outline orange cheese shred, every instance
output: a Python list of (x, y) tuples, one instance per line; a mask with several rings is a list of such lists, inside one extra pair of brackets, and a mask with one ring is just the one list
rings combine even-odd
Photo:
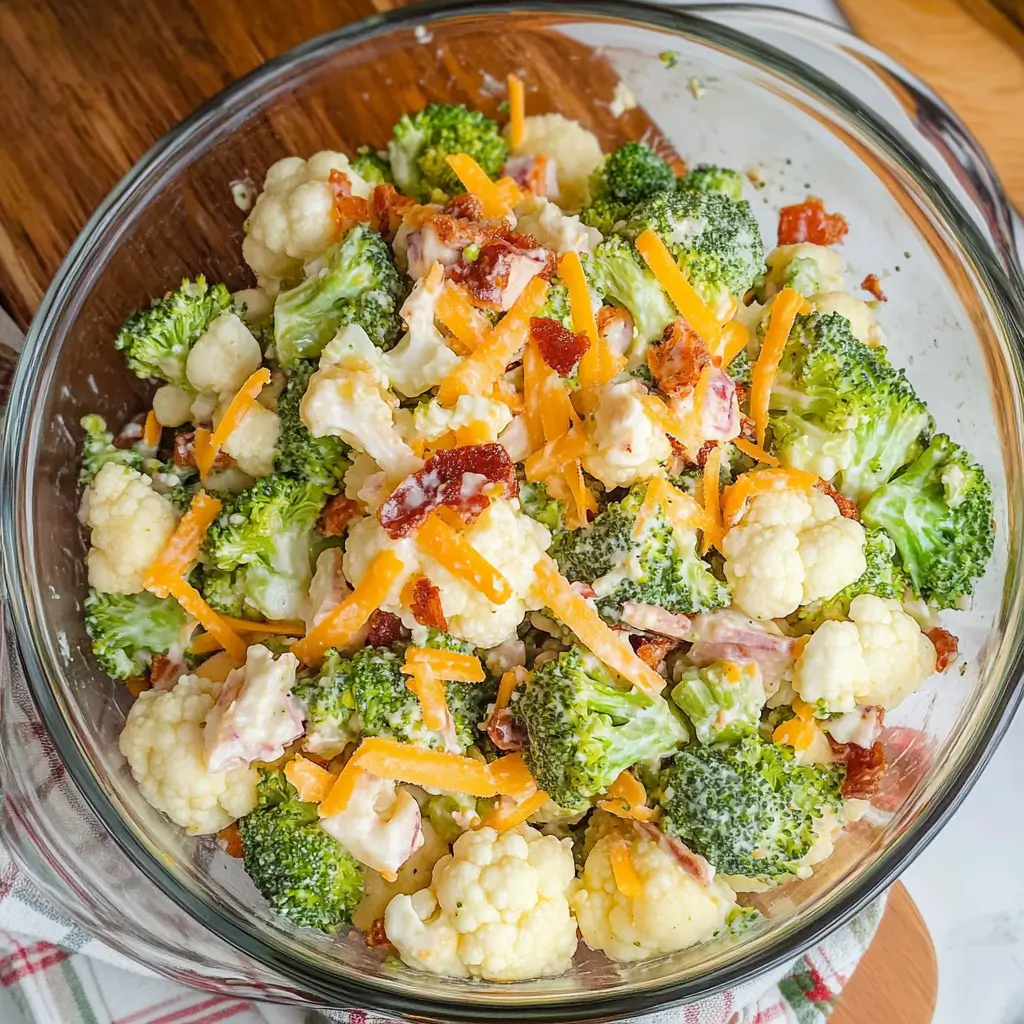
[(770, 468), (750, 471), (739, 476), (736, 481), (722, 491), (721, 504), (724, 525), (732, 525), (742, 516), (747, 504), (755, 495), (777, 490), (794, 489), (809, 491), (816, 485), (819, 478), (814, 474), (800, 470), (784, 468)]
[(524, 420), (531, 453), (540, 449), (549, 438), (545, 437), (543, 408), (547, 378), (547, 373), (550, 369), (544, 361), (536, 343), (530, 340), (524, 348), (522, 370), (523, 378)]
[(625, 357), (613, 351), (599, 333), (583, 268), (577, 252), (571, 251), (564, 254), (559, 263), (559, 275), (567, 290), (574, 330), (578, 333), (585, 333), (590, 341), (590, 346), (580, 360), (578, 375), (581, 387), (586, 388), (598, 386), (614, 378), (626, 365)]
[(418, 697), (424, 724), (430, 729), (440, 731), (448, 725), (449, 715), (446, 700), (444, 682), (434, 674), (429, 666), (421, 664), (412, 666), (403, 664), (402, 671), (410, 674), (406, 687)]
[(741, 437), (733, 438), (732, 442), (738, 450), (757, 461), (773, 467), (779, 466), (779, 460), (768, 452), (749, 441)]
[(519, 149), (525, 139), (525, 91), (523, 82), (517, 75), (509, 74), (507, 80), (509, 104), (509, 144), (513, 152)]
[(581, 461), (578, 459), (564, 470), (565, 481), (573, 500), (571, 506), (567, 511), (566, 524), (569, 529), (577, 529), (587, 526), (589, 519), (588, 512), (597, 512), (597, 501), (590, 489), (586, 487)]
[(339, 813), (346, 808), (357, 784), (366, 771), (358, 762), (355, 754), (346, 764), (335, 780), (332, 787), (320, 803), (317, 811), (319, 818), (329, 817)]
[(616, 886), (621, 893), (628, 898), (637, 898), (643, 893), (643, 886), (630, 857), (628, 844), (622, 836), (616, 836), (611, 839), (609, 847), (609, 857)]
[(475, 655), (429, 648), (411, 647), (406, 650), (405, 663), (402, 667), (402, 672), (422, 666), (434, 674), (440, 679), (455, 682), (482, 682), (485, 678), (485, 673), (479, 658)]
[(521, 753), (512, 753), (499, 758), (490, 764), (490, 770), (500, 791), (505, 794), (522, 797), (534, 793), (538, 788), (536, 781), (529, 770)]
[(173, 596), (185, 611), (199, 622), (207, 632), (214, 635), (226, 652), (240, 663), (244, 662), (246, 657), (247, 644), (223, 619), (182, 576), (169, 573), (155, 581), (156, 586)]
[(635, 520), (632, 535), (634, 539), (639, 538), (643, 533), (647, 523), (657, 512), (658, 508), (667, 505), (669, 497), (669, 486), (667, 481), (659, 476), (649, 480), (644, 498)]
[(183, 576), (198, 558), (203, 540), (209, 527), (223, 507), (220, 500), (200, 490), (193, 498), (189, 508), (182, 518), (163, 552), (148, 568), (144, 576), (144, 586), (158, 597), (167, 597), (168, 589), (158, 581), (169, 575)]
[(512, 596), (512, 589), (507, 579), (470, 545), (466, 538), (441, 519), (432, 514), (416, 533), (415, 539), (418, 546), (451, 573), (469, 583), (495, 604), (502, 604)]
[(535, 592), (551, 610), (555, 617), (565, 624), (598, 659), (625, 679), (642, 690), (657, 693), (665, 687), (665, 680), (637, 656), (627, 641), (611, 630), (595, 611), (561, 574), (551, 558), (545, 554), (535, 565)]
[(466, 153), (447, 156), (446, 161), (468, 192), (480, 200), (485, 219), (496, 220), (505, 217), (516, 201), (506, 187), (499, 189), (487, 174), (473, 158)]
[(435, 306), (435, 316), (469, 352), (475, 351), (486, 341), (491, 332), (491, 325), (485, 316), (471, 304), (463, 288), (449, 281), (444, 284)]
[(708, 454), (701, 483), (703, 505), (706, 522), (702, 543), (702, 554), (706, 554), (712, 546), (719, 547), (723, 535), (720, 486), (721, 458), (721, 446), (716, 446)]
[(546, 792), (539, 790), (511, 808), (507, 810), (496, 808), (489, 813), (476, 828), (490, 827), (498, 831), (510, 830), (525, 822), (529, 817), (540, 809), (549, 799)]
[(669, 251), (653, 229), (647, 229), (636, 238), (635, 246), (680, 313), (700, 336), (711, 351), (717, 350), (720, 329), (717, 319), (680, 270)]
[(161, 439), (162, 429), (154, 411), (150, 409), (146, 416), (142, 437), (143, 445), (148, 448), (157, 448)]
[(794, 698), (791, 704), (791, 706), (797, 718), (805, 722), (812, 722), (814, 717), (814, 709), (812, 705), (799, 698)]
[(363, 740), (352, 759), (364, 770), (379, 777), (451, 792), (465, 793), (480, 797), (492, 797), (499, 794), (499, 788), (486, 762), (442, 751), (420, 748), (385, 737), (372, 737)]
[(609, 788), (606, 799), (598, 802), (599, 807), (619, 817), (643, 821), (653, 820), (656, 816), (656, 811), (646, 805), (646, 790), (636, 777), (627, 771), (622, 771)]
[(201, 479), (205, 480), (212, 470), (217, 453), (212, 445), (210, 429), (202, 427), (197, 427), (194, 433), (193, 448), (194, 457)]
[(405, 565), (392, 550), (384, 550), (374, 560), (361, 583), (317, 625), (301, 640), (291, 647), (291, 652), (307, 665), (318, 666), (327, 647), (344, 645), (369, 618), (371, 614), (383, 604), (392, 586), (404, 570)]
[(265, 367), (257, 370), (249, 377), (232, 399), (223, 417), (211, 436), (210, 441), (214, 456), (240, 425), (256, 403), (262, 390), (271, 381), (271, 371)]
[(222, 646), (220, 642), (213, 634), (204, 632), (200, 634), (192, 640), (187, 649), (189, 654), (196, 656), (222, 650)]
[(335, 776), (319, 765), (304, 757), (298, 755), (285, 766), (284, 775), (295, 788), (301, 801), (320, 804), (328, 795), (336, 783)]
[(302, 637), (306, 631), (306, 624), (301, 620), (280, 620), (268, 622), (260, 622), (226, 616), (222, 616), (223, 620), (237, 632), (242, 633), (248, 632), (287, 636)]
[(799, 751), (808, 749), (812, 744), (815, 738), (816, 726), (812, 723), (803, 721), (798, 718), (794, 718), (780, 724), (772, 734), (773, 742), (778, 745), (788, 745)]
[(232, 671), (242, 664), (225, 651), (221, 650), (205, 660), (195, 669), (195, 674), (214, 682), (225, 682)]
[(513, 692), (520, 681), (520, 675), (514, 670), (508, 670), (502, 676), (500, 681), (495, 703), (495, 712), (502, 710), (508, 706)]
[(730, 364), (749, 343), (749, 331), (742, 323), (733, 320), (723, 326), (719, 346), (719, 356), (721, 369), (727, 369)]
[(763, 448), (768, 424), (770, 394), (796, 316), (806, 305), (806, 300), (794, 289), (788, 287), (781, 290), (770, 307), (770, 318), (764, 341), (752, 374), (752, 382), (750, 394), (750, 415), (755, 424), (757, 445)]
[(583, 456), (587, 447), (587, 439), (581, 427), (575, 427), (559, 438), (549, 442), (541, 449), (526, 459), (523, 467), (528, 481), (534, 482), (564, 471), (567, 466)]

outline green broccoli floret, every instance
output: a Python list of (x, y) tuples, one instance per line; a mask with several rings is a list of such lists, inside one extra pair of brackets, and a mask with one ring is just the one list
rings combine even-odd
[(458, 683), (450, 682), (446, 684), (446, 703), (451, 714), (455, 736), (458, 744), (463, 750), (476, 746), (490, 749), (489, 737), (480, 727), (487, 717), (487, 707), (495, 702), (497, 695), (497, 682), (489, 679), (479, 683)]
[(460, 104), (431, 104), (414, 115), (404, 115), (394, 127), (392, 140), (388, 143), (388, 153), (395, 182), (401, 191), (423, 202), (438, 198), (447, 198), (465, 192), (464, 187), (446, 161), (446, 157), (463, 153), (473, 157), (483, 170), (492, 178), (499, 174), (508, 156), (508, 148), (495, 121)]
[(80, 423), (85, 432), (81, 444), (81, 463), (79, 473), (79, 481), (83, 486), (87, 486), (106, 462), (115, 462), (141, 472), (143, 468), (143, 457), (136, 447), (118, 448), (113, 443), (113, 434), (107, 431), (105, 420), (99, 415), (91, 414), (82, 417)]
[(389, 161), (386, 152), (376, 150), (368, 146), (363, 146), (358, 149), (356, 157), (352, 160), (350, 165), (355, 172), (367, 182), (375, 185), (389, 183), (394, 181)]
[(900, 474), (876, 492), (861, 512), (865, 526), (884, 529), (894, 542), (914, 593), (941, 608), (954, 607), (972, 593), (975, 581), (982, 576), (993, 549), (994, 531), (991, 485), (983, 469), (973, 461), (968, 453), (943, 433), (931, 438), (927, 448)]
[(399, 312), (404, 290), (387, 245), (380, 236), (365, 225), (358, 225), (350, 230), (343, 240), (325, 252), (325, 270), (313, 274), (296, 287), (279, 295), (273, 308), (277, 358), (287, 368), (299, 360), (316, 358), (341, 327), (352, 324), (362, 327), (374, 344), (387, 350), (396, 342), (402, 326)]
[(743, 178), (737, 171), (715, 165), (699, 164), (679, 179), (678, 186), (681, 190), (690, 189), (719, 194), (733, 201), (742, 200)]
[(579, 809), (610, 786), (620, 772), (635, 764), (667, 756), (687, 739), (687, 728), (662, 696), (617, 683), (607, 669), (589, 653), (575, 647), (546, 662), (535, 671), (529, 687), (513, 708), (516, 718), (525, 727), (529, 740), (523, 755), (537, 783), (560, 807)]
[(363, 868), (340, 843), (320, 827), (316, 804), (302, 801), (281, 770), (261, 768), (258, 789), (258, 808), (238, 821), (242, 844), (245, 870), (273, 910), (298, 926), (315, 928), (330, 933), (350, 925), (353, 911), (363, 897), (364, 887)]
[(231, 571), (220, 570), (210, 566), (204, 566), (200, 580), (199, 588), (206, 602), (216, 611), (229, 616), (257, 620), (261, 618), (260, 612), (246, 601), (246, 570), (242, 568)]
[(671, 699), (687, 716), (700, 743), (732, 742), (758, 732), (760, 714), (766, 700), (766, 696), (759, 669), (753, 661), (726, 663), (713, 663), (702, 668), (693, 667), (687, 669), (671, 692)]
[(318, 366), (312, 360), (299, 360), (290, 369), (285, 387), (279, 399), (277, 411), (280, 422), (280, 436), (277, 444), (276, 471), (292, 475), (319, 487), (327, 494), (335, 494), (341, 490), (344, 476), (351, 464), (347, 456), (349, 448), (338, 436), (315, 437), (300, 419), (300, 404), (311, 376)]
[(668, 834), (678, 836), (722, 873), (767, 879), (794, 872), (815, 841), (818, 820), (841, 807), (840, 789), (846, 770), (841, 767), (797, 764), (790, 749), (748, 735), (732, 745), (689, 746), (678, 752), (659, 774), (655, 795), (664, 812), (662, 826)]
[(536, 316), (543, 318), (553, 319), (569, 330), (573, 331), (573, 322), (567, 288), (557, 275), (549, 283), (549, 288), (544, 303)]
[(629, 241), (617, 236), (611, 236), (597, 246), (592, 258), (586, 261), (585, 266), (591, 287), (605, 300), (626, 308), (633, 317), (636, 336), (645, 344), (662, 337), (666, 327), (676, 319), (676, 312), (664, 290)]
[(189, 385), (185, 375), (185, 364), (189, 351), (213, 320), (225, 313), (238, 312), (226, 285), (218, 284), (210, 288), (200, 274), (194, 282), (184, 278), (179, 289), (154, 302), (150, 307), (137, 311), (121, 327), (115, 339), (115, 347), (124, 353), (129, 369), (139, 377), (160, 379), (188, 389)]
[(744, 349), (735, 356), (729, 364), (727, 371), (730, 377), (738, 384), (744, 385), (748, 387), (752, 385), (752, 366), (747, 351)]
[(146, 675), (154, 656), (164, 654), (181, 655), (196, 624), (172, 597), (161, 599), (147, 592), (128, 595), (103, 593), (91, 588), (84, 602), (86, 630), (91, 639), (92, 650), (102, 669), (114, 679), (123, 679)]
[(672, 189), (675, 185), (675, 175), (670, 165), (643, 143), (631, 141), (609, 154), (592, 174), (589, 183), (591, 204), (581, 212), (581, 221), (607, 234), (612, 232), (616, 224), (624, 223), (635, 205), (657, 192)]
[(208, 531), (204, 545), (204, 562), (215, 569), (227, 572), (239, 571), (246, 602), (268, 619), (275, 620), (300, 617), (311, 577), (311, 547), (315, 523), (324, 502), (324, 492), (313, 484), (280, 475), (259, 479), (254, 485), (229, 499)]
[[(619, 622), (622, 606), (627, 602), (656, 605), (674, 613), (692, 614), (727, 607), (731, 598), (728, 586), (717, 579), (696, 551), (696, 534), (689, 540), (682, 539), (662, 513), (651, 516), (640, 537), (633, 537), (633, 529), (647, 486), (638, 484), (620, 501), (609, 504), (587, 527), (562, 534), (552, 546), (551, 552), (563, 574), (570, 580), (592, 584), (597, 592), (597, 609), (608, 621)], [(607, 586), (602, 578), (611, 573)], [(625, 572), (619, 571), (628, 565), (634, 567)]]
[(633, 211), (623, 232), (632, 240), (647, 229), (653, 229), (672, 254), (680, 269), (700, 296), (717, 313), (723, 313), (732, 305), (734, 298), (743, 296), (764, 268), (764, 248), (756, 220), (746, 200), (735, 201), (715, 192), (686, 189), (658, 193), (641, 203)]
[(840, 315), (814, 313), (796, 318), (770, 395), (771, 449), (785, 465), (809, 471), (831, 481), (847, 497), (860, 504), (921, 452), (921, 436), (931, 428), (931, 417), (903, 373), (890, 366), (883, 349), (870, 349), (853, 337), (848, 320)]
[(565, 502), (550, 496), (546, 485), (542, 482), (534, 482), (520, 481), (519, 499), (521, 510), (526, 514), (548, 528), (554, 538), (564, 530)]

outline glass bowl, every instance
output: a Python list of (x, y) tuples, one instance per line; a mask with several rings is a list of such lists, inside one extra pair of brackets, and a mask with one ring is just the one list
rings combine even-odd
[[(772, 971), (836, 928), (891, 882), (941, 827), (981, 771), (1019, 700), (1021, 602), (1020, 569), (1022, 475), (1021, 362), (1022, 289), (1004, 199), (970, 138), (935, 97), (877, 52), (823, 23), (758, 8), (677, 9), (617, 3), (499, 2), (409, 9), (344, 27), (271, 62), (215, 98), (159, 143), (117, 187), (81, 234), (45, 297), (28, 337), (11, 394), (2, 451), (3, 546), (10, 642), (4, 697), (4, 836), (33, 880), (74, 918), (121, 951), (172, 977), (220, 991), (315, 1005), (356, 1006), (436, 1021), (529, 1018), (533, 1020), (609, 1019), (690, 1001)], [(116, 748), (130, 698), (92, 663), (80, 613), (86, 581), (75, 466), (80, 416), (97, 411), (115, 423), (148, 407), (149, 389), (127, 371), (111, 340), (127, 313), (196, 271), (237, 288), (251, 282), (240, 255), (244, 215), (232, 201), (232, 182), (260, 182), (270, 163), (288, 154), (383, 144), (396, 117), (429, 101), (464, 101), (496, 114), (512, 70), (526, 80), (529, 112), (559, 111), (594, 129), (606, 147), (641, 136), (690, 159), (718, 162), (748, 170), (763, 186), (749, 192), (770, 243), (778, 205), (815, 193), (850, 220), (848, 281), (878, 273), (890, 298), (880, 313), (895, 361), (903, 363), (940, 424), (982, 461), (994, 482), (999, 542), (971, 609), (951, 615), (951, 629), (960, 637), (964, 670), (934, 678), (890, 720), (920, 732), (911, 760), (931, 767), (896, 809), (874, 811), (847, 833), (814, 877), (760, 898), (766, 921), (739, 939), (724, 939), (646, 964), (618, 967), (587, 953), (567, 976), (509, 985), (454, 981), (396, 966), (355, 940), (294, 931), (269, 913), (242, 872), (211, 840), (188, 839), (141, 799)], [(621, 79), (638, 104), (620, 113), (613, 100)], [(53, 784), (57, 763), (66, 766), (68, 785)]]

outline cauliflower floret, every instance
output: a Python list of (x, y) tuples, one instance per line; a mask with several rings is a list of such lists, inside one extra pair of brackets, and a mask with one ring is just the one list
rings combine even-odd
[(308, 598), (303, 614), (303, 618), (308, 632), (314, 628), (342, 601), (349, 591), (342, 572), (342, 551), (337, 547), (331, 547), (324, 550), (318, 555), (309, 588)]
[(287, 157), (277, 162), (268, 170), (263, 189), (245, 223), (246, 236), (242, 248), (244, 259), (257, 276), (259, 287), (271, 295), (276, 295), (283, 280), (301, 279), (303, 266), (320, 257), (335, 239), (334, 191), (328, 180), (332, 170), (343, 172), (350, 181), (353, 195), (368, 199), (373, 188), (352, 170), (347, 157), (340, 153), (322, 150), (305, 161), (298, 157)]
[(598, 229), (583, 224), (578, 216), (564, 214), (558, 205), (541, 196), (530, 195), (516, 207), (517, 231), (535, 238), (543, 247), (561, 254), (571, 251), (591, 255), (603, 236)]
[(914, 618), (902, 610), (899, 602), (860, 594), (851, 603), (848, 621), (826, 621), (811, 635), (793, 669), (793, 686), (797, 694), (808, 703), (822, 702), (831, 714), (841, 714), (853, 711), (857, 705), (876, 706), (891, 710), (917, 689), (935, 670), (935, 649)]
[(171, 690), (147, 690), (140, 694), (131, 709), (119, 740), (119, 749), (126, 758), (143, 797), (187, 832), (194, 835), (215, 833), (256, 808), (258, 772), (243, 766), (224, 772), (211, 772), (207, 766), (204, 744), (204, 720), (215, 704), (222, 685), (196, 675), (184, 675)]
[(544, 836), (524, 824), (513, 831), (498, 832), (488, 827), (464, 834), (457, 839), (450, 856), (442, 857), (434, 868), (430, 887), (411, 896), (398, 895), (389, 903), (385, 915), (386, 933), (407, 965), (433, 973), (498, 981), (513, 981), (560, 974), (569, 968), (577, 946), (576, 925), (567, 901), (575, 875), (571, 840)]
[(260, 345), (244, 322), (236, 314), (228, 313), (217, 317), (190, 350), (186, 363), (186, 376), (192, 387), (202, 393), (233, 396), (261, 365), (262, 355)]
[(778, 246), (769, 253), (766, 259), (767, 270), (763, 291), (763, 301), (772, 298), (787, 284), (806, 296), (818, 292), (842, 291), (844, 286), (843, 272), (844, 262), (839, 253), (828, 247), (805, 242)]
[(852, 333), (860, 342), (871, 347), (877, 347), (884, 344), (884, 335), (876, 320), (874, 311), (867, 303), (845, 292), (839, 291), (830, 291), (812, 295), (809, 300), (810, 304), (821, 313), (838, 313), (849, 321)]
[(362, 504), (367, 514), (374, 515), (389, 493), (386, 477), (372, 457), (362, 451), (353, 455), (351, 465), (344, 475), (345, 496)]
[[(578, 210), (590, 202), (589, 183), (590, 174), (602, 163), (603, 155), (597, 137), (577, 122), (560, 114), (553, 113), (526, 117), (523, 140), (513, 155), (527, 154), (546, 155), (556, 163), (560, 204), (563, 210), (570, 211)], [(506, 127), (506, 137), (510, 133)]]
[(513, 419), (508, 406), (501, 402), (475, 395), (460, 395), (452, 408), (445, 408), (434, 399), (416, 406), (413, 423), (415, 435), (425, 440), (433, 441), (447, 433), (474, 424), (483, 425), (490, 440), (495, 440)]
[(601, 392), (593, 417), (590, 448), (583, 457), (583, 467), (609, 489), (631, 485), (654, 476), (664, 476), (665, 464), (671, 454), (671, 447), (665, 433), (649, 414), (643, 402), (644, 388), (638, 381), (627, 381), (622, 383), (606, 385)]
[(415, 573), (427, 576), (439, 589), (444, 613), (451, 633), (481, 648), (494, 648), (511, 637), (527, 611), (542, 607), (543, 603), (532, 596), (533, 567), (550, 542), (550, 535), (545, 527), (521, 513), (508, 501), (493, 501), (463, 534), (468, 543), (506, 577), (513, 594), (502, 605), (494, 604), (470, 583), (453, 575), (419, 549), (412, 538), (391, 539), (373, 516), (351, 525), (347, 538), (343, 567), (346, 578), (356, 587), (361, 582), (374, 559), (386, 548), (394, 551), (405, 567), (382, 603), (382, 608), (399, 615), (408, 628), (418, 625), (409, 607), (402, 604), (401, 593), (405, 582)]
[[(279, 416), (259, 403), (254, 403), (239, 424), (223, 443), (223, 451), (234, 459), (238, 469), (250, 477), (257, 478), (273, 473), (277, 442), (280, 436), (281, 426)], [(213, 417), (214, 426), (218, 425), (230, 402), (230, 397), (225, 396)]]
[(786, 489), (759, 494), (753, 498), (741, 520), (724, 535), (722, 552), (726, 559), (725, 573), (733, 589), (734, 606), (753, 618), (768, 619), (783, 618), (805, 603), (831, 597), (861, 576), (866, 570), (864, 529), (859, 522), (842, 517), (835, 502), (823, 492)]
[[(724, 930), (728, 913), (736, 906), (735, 893), (717, 878), (704, 886), (683, 868), (671, 852), (649, 836), (634, 829), (615, 827), (596, 841), (586, 859), (580, 886), (569, 899), (585, 944), (620, 962), (638, 961), (665, 955), (711, 939)], [(627, 896), (617, 887), (611, 861), (612, 849), (624, 844), (642, 887), (639, 896)]]
[(102, 466), (83, 496), (80, 517), (85, 526), (91, 529), (91, 546), (87, 556), (89, 585), (105, 593), (132, 594), (143, 591), (143, 577), (147, 568), (162, 553), (178, 524), (179, 515), (169, 500), (153, 490), (148, 477), (121, 464), (109, 462)]
[(236, 305), (243, 307), (242, 318), (249, 327), (262, 327), (273, 317), (274, 299), (261, 289), (257, 288), (247, 288), (234, 292), (232, 297)]
[(160, 426), (174, 428), (191, 421), (191, 409), (194, 396), (187, 391), (174, 385), (168, 384), (158, 388), (153, 397), (152, 407), (157, 420)]

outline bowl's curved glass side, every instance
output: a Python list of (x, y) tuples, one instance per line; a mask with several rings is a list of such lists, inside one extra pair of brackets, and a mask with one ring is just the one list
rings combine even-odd
[[(469, 15), (431, 22), (424, 34), (376, 23), (369, 37), (348, 44), (350, 32), (303, 48), (294, 60), (267, 69), (193, 118), (135, 175), (72, 252), (33, 329), (2, 467), (9, 494), (4, 550), (28, 671), (46, 720), (85, 795), (125, 851), (186, 913), (167, 901), (191, 948), (218, 933), (329, 1003), (359, 995), (367, 1005), (453, 1018), (523, 1015), (577, 1019), (688, 1000), (786, 959), (857, 909), (932, 828), (978, 763), (977, 736), (991, 736), (1006, 709), (1021, 612), (1016, 591), (1019, 512), (998, 485), (1001, 546), (973, 613), (958, 623), (972, 667), (965, 676), (937, 679), (906, 711), (907, 723), (927, 731), (937, 766), (915, 799), (894, 815), (874, 816), (844, 838), (835, 857), (809, 882), (787, 886), (764, 905), (772, 924), (737, 944), (722, 941), (645, 965), (618, 969), (589, 956), (567, 977), (504, 987), (448, 981), (385, 965), (360, 943), (290, 931), (270, 915), (239, 868), (207, 841), (187, 839), (141, 799), (116, 749), (128, 695), (95, 670), (80, 616), (85, 585), (83, 541), (76, 517), (75, 449), (80, 416), (97, 410), (115, 422), (146, 408), (149, 390), (128, 373), (110, 341), (123, 317), (181, 276), (201, 271), (239, 287), (249, 281), (240, 259), (243, 214), (233, 205), (230, 181), (260, 181), (271, 162), (284, 155), (383, 142), (388, 124), (429, 100), (466, 101), (496, 113), (506, 72), (526, 75), (529, 111), (559, 110), (597, 130), (605, 146), (642, 135), (686, 158), (726, 162), (754, 172), (766, 187), (750, 193), (768, 239), (774, 237), (774, 206), (812, 190), (846, 213), (854, 228), (847, 249), (851, 287), (865, 273), (889, 270), (882, 318), (896, 362), (905, 363), (942, 424), (978, 453), (997, 483), (1008, 480), (1013, 503), (1021, 501), (1020, 369), (999, 290), (986, 281), (985, 253), (944, 224), (931, 194), (854, 117), (836, 114), (821, 95), (770, 71), (773, 55), (735, 56), (710, 25), (651, 10), (650, 18), (686, 29), (681, 35), (611, 19), (573, 17), (571, 5), (546, 4), (546, 14)], [(609, 108), (620, 77), (640, 102), (616, 118)], [(657, 58), (666, 48), (678, 51), (673, 70)]]

